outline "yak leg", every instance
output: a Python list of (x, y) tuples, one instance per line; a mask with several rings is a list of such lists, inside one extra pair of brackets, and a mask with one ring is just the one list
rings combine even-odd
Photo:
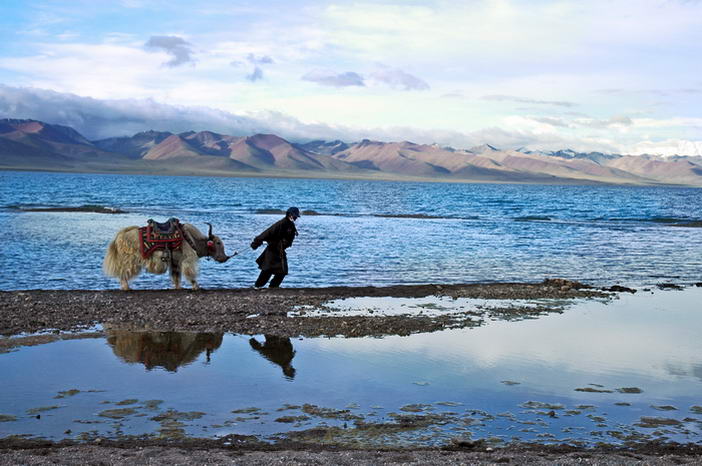
[(192, 290), (199, 290), (200, 287), (197, 281), (197, 274), (198, 272), (197, 267), (197, 263), (193, 261), (187, 261), (189, 262), (184, 262), (183, 267), (183, 272), (185, 276), (192, 285)]
[(178, 262), (174, 261), (171, 266), (171, 278), (175, 289), (181, 289), (181, 274), (180, 267)]
[(127, 279), (125, 278), (120, 278), (120, 283), (121, 289), (125, 291), (129, 290), (129, 284)]

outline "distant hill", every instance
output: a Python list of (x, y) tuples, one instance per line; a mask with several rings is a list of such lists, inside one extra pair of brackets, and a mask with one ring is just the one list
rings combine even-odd
[(38, 169), (60, 169), (87, 170), (98, 165), (110, 165), (118, 164), (127, 157), (122, 154), (103, 150), (92, 143), (72, 128), (60, 125), (53, 125), (33, 120), (0, 119), (0, 167)]
[(105, 139), (92, 142), (97, 147), (106, 151), (124, 154), (133, 159), (142, 159), (151, 148), (159, 144), (173, 134), (169, 132), (146, 131), (138, 133), (131, 137), (118, 137)]
[(170, 174), (250, 175), (414, 179), (487, 182), (652, 184), (670, 184), (702, 186), (702, 156), (628, 156), (595, 152), (581, 153), (568, 149), (556, 151), (502, 150), (488, 144), (467, 149), (413, 143), (408, 141), (386, 142), (365, 139), (354, 143), (318, 140), (305, 143), (292, 143), (274, 134), (257, 134), (249, 136), (231, 136), (208, 131), (176, 133), (153, 131), (140, 132), (130, 137), (119, 137), (90, 141), (72, 128), (33, 120), (0, 119), (0, 169), (56, 170)]

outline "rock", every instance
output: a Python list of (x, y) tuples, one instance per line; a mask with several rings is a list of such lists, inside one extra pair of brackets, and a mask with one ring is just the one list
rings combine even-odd
[(605, 291), (618, 292), (626, 292), (631, 293), (633, 294), (637, 292), (635, 289), (630, 288), (618, 285), (615, 285), (608, 288), (604, 288)]
[(660, 289), (668, 289), (681, 290), (685, 287), (672, 283), (661, 283), (656, 286)]

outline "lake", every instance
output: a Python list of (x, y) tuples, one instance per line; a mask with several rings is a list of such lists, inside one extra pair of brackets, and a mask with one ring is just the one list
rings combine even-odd
[[(248, 248), (252, 238), (282, 215), (261, 213), (271, 209), (284, 210), (293, 205), (320, 215), (304, 215), (298, 222), (299, 236), (289, 252), (290, 274), (282, 285), (294, 287), (531, 281), (554, 277), (569, 278), (596, 285), (619, 283), (632, 286), (669, 282), (696, 282), (702, 278), (702, 230), (670, 225), (702, 220), (702, 191), (694, 188), (658, 187), (518, 185), (253, 178), (175, 177), (124, 175), (0, 172), (0, 267), (0, 290), (35, 289), (118, 289), (117, 281), (104, 276), (101, 269), (105, 248), (118, 230), (128, 225), (144, 225), (149, 217), (162, 222), (174, 216), (205, 231), (210, 221), (230, 252), (237, 250), (239, 255), (223, 265), (201, 259), (201, 285), (206, 288), (250, 287), (259, 272), (254, 261), (259, 252)], [(24, 210), (39, 207), (61, 208), (94, 205), (123, 209), (129, 213), (116, 215), (81, 212), (28, 212)], [(168, 276), (142, 275), (131, 284), (136, 289), (170, 288)]]

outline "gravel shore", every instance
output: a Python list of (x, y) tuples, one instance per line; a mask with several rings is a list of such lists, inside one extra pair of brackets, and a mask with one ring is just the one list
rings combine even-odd
[[(612, 296), (611, 292), (590, 288), (573, 281), (554, 279), (535, 284), (508, 283), (504, 284), (430, 285), (376, 287), (285, 288), (271, 289), (190, 290), (98, 291), (70, 290), (49, 291), (37, 290), (0, 292), (0, 335), (8, 336), (54, 330), (58, 333), (89, 328), (97, 324), (108, 325), (114, 328), (122, 326), (163, 331), (228, 332), (246, 334), (270, 333), (284, 337), (335, 335), (352, 337), (365, 336), (402, 335), (475, 325), (480, 315), (424, 316), (354, 316), (348, 317), (330, 316), (297, 318), (288, 317), (289, 312), (302, 308), (323, 308), (326, 302), (338, 299), (360, 297), (417, 297), (436, 296), (498, 300), (568, 299)], [(507, 317), (527, 316), (550, 310), (514, 305), (499, 310)]]
[(168, 446), (160, 446), (125, 444), (117, 446), (107, 445), (71, 445), (39, 444), (28, 447), (13, 445), (7, 446), (0, 444), (0, 464), (15, 465), (149, 465), (211, 465), (228, 464), (265, 465), (274, 464), (297, 465), (312, 465), (331, 464), (348, 466), (365, 465), (407, 465), (411, 464), (460, 465), (526, 464), (541, 465), (553, 464), (566, 465), (657, 465), (702, 464), (702, 448), (698, 446), (670, 446), (652, 445), (634, 450), (603, 448), (585, 450), (570, 447), (516, 446), (497, 449), (487, 449), (481, 446), (459, 449), (365, 450), (282, 449), (273, 451), (215, 447), (201, 444), (187, 444)]

